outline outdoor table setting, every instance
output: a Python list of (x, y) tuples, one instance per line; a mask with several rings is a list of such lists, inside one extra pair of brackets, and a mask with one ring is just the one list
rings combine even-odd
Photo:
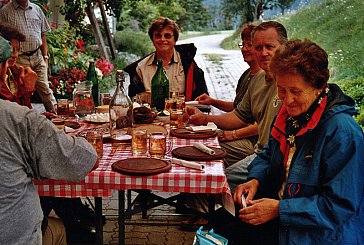
[[(109, 123), (105, 121), (96, 122), (96, 116), (90, 116), (81, 119), (77, 117), (70, 117), (64, 118), (64, 130), (71, 135), (87, 138), (89, 142), (93, 144), (99, 156), (99, 166), (89, 173), (82, 181), (77, 183), (55, 180), (34, 180), (40, 196), (75, 197), (95, 197), (95, 212), (101, 218), (102, 197), (111, 196), (113, 190), (119, 190), (119, 220), (120, 244), (124, 243), (125, 233), (124, 235), (125, 218), (132, 213), (126, 213), (129, 207), (125, 208), (125, 190), (158, 191), (176, 193), (193, 193), (222, 194), (225, 207), (234, 207), (224, 170), (222, 159), (225, 152), (220, 148), (216, 134), (211, 134), (212, 131), (195, 131), (191, 128), (184, 128), (190, 132), (176, 133), (172, 136), (169, 132), (179, 129), (175, 127), (171, 131), (169, 123), (155, 121), (148, 124), (134, 124), (133, 131), (145, 131), (149, 142), (154, 133), (165, 135), (165, 150), (162, 156), (150, 158), (152, 151), (145, 138), (146, 150), (145, 154), (136, 155), (133, 149), (133, 144), (115, 147), (111, 144), (109, 130)], [(167, 164), (162, 171), (153, 172), (153, 171), (132, 172), (119, 171), (116, 165), (124, 161), (129, 162), (129, 167), (140, 163), (144, 164), (144, 170), (154, 163), (163, 162)], [(96, 229), (98, 243), (102, 244), (102, 227), (101, 221)], [(101, 132), (101, 141), (91, 141), (88, 137), (94, 137)], [(128, 198), (128, 207), (131, 202)]]

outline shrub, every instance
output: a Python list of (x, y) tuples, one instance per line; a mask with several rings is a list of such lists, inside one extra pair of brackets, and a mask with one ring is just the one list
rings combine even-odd
[(358, 107), (364, 106), (364, 78), (362, 79), (348, 80), (344, 80), (338, 83), (338, 84), (345, 94), (349, 95), (350, 96), (354, 99), (357, 104)]
[(351, 97), (355, 100), (357, 106), (357, 110), (359, 114), (355, 117), (356, 120), (361, 127), (364, 128), (364, 79), (357, 79), (353, 80), (345, 80), (338, 83), (338, 84), (345, 94), (349, 95)]
[(128, 30), (123, 30), (125, 31), (117, 31), (114, 36), (116, 49), (117, 48), (119, 51), (123, 51), (134, 54), (140, 57), (143, 57), (150, 53), (154, 51), (154, 47), (149, 37), (146, 33), (141, 32), (137, 32)]

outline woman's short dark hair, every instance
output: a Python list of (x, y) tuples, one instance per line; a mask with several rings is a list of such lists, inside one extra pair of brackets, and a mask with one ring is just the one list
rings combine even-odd
[(289, 41), (281, 46), (276, 50), (274, 55), (271, 61), (270, 69), (274, 76), (275, 74), (298, 73), (304, 77), (306, 82), (310, 83), (310, 85), (316, 88), (322, 88), (326, 86), (329, 79), (328, 58), (327, 54), (320, 46), (315, 43), (307, 39), (303, 40), (295, 39)]
[(153, 40), (153, 35), (156, 30), (157, 32), (163, 29), (168, 26), (169, 27), (172, 29), (174, 37), (175, 37), (175, 41), (177, 41), (179, 36), (179, 32), (180, 30), (178, 26), (175, 22), (170, 19), (166, 17), (160, 17), (153, 21), (153, 22), (150, 26), (148, 32), (148, 34), (151, 40)]
[(24, 34), (23, 34), (16, 28), (8, 24), (1, 23), (0, 26), (0, 35), (7, 40), (10, 41), (14, 39), (20, 42), (24, 42), (26, 38)]
[(254, 29), (257, 26), (253, 24), (247, 24), (245, 25), (244, 25), (242, 30), (241, 33), (241, 40), (247, 39), (251, 40), (252, 36), (252, 33)]

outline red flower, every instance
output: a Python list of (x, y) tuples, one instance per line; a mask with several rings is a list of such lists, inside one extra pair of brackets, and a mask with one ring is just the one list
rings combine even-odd
[(72, 94), (75, 87), (75, 84), (79, 82), (84, 80), (86, 76), (85, 72), (82, 71), (75, 68), (70, 68), (68, 69), (64, 69), (59, 71), (55, 74), (51, 75), (49, 78), (50, 87), (54, 93), (55, 94), (61, 94), (63, 95), (68, 94)]
[(50, 27), (51, 25), (51, 28), (56, 29), (58, 28), (56, 24), (55, 23), (51, 23)]
[(103, 76), (105, 76), (109, 74), (114, 69), (114, 65), (107, 59), (103, 58), (99, 59), (97, 59), (95, 63), (96, 68), (97, 68), (102, 72)]
[(85, 45), (84, 47), (85, 43), (83, 40), (78, 39), (77, 41), (76, 39), (76, 45), (79, 50), (80, 51), (84, 51), (85, 49)]

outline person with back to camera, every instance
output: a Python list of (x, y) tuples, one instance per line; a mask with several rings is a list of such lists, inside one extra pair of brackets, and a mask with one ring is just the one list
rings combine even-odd
[(249, 166), (248, 182), (238, 186), (234, 194), (234, 200), (238, 203), (242, 204), (242, 195), (246, 196), (247, 207), (239, 210), (239, 218), (244, 222), (229, 224), (226, 236), (240, 245), (242, 240), (256, 242), (253, 235), (263, 237), (261, 233), (244, 234), (274, 220), (276, 226), (271, 227), (271, 237), (265, 237), (270, 244), (275, 241), (280, 244), (364, 244), (364, 177), (364, 142), (363, 131), (352, 117), (356, 112), (354, 100), (343, 93), (336, 84), (328, 84), (329, 74), (327, 53), (316, 44), (308, 40), (291, 40), (276, 51), (271, 64), (271, 70), (276, 81), (279, 97), (283, 100), (283, 104), (272, 127), (270, 138), (262, 153)]
[[(83, 138), (69, 136), (57, 128), (45, 117), (30, 109), (12, 102), (0, 99), (0, 143), (1, 147), (0, 158), (0, 201), (0, 244), (42, 244), (42, 232), (41, 227), (43, 215), (37, 191), (32, 182), (33, 178), (41, 179), (42, 178), (59, 179), (71, 181), (81, 181), (91, 169), (97, 167), (97, 155), (93, 147)], [(0, 36), (0, 63), (8, 59), (11, 55), (12, 46)]]
[(130, 76), (130, 82), (128, 94), (131, 97), (141, 93), (151, 93), (151, 81), (157, 69), (157, 61), (162, 60), (164, 69), (169, 80), (169, 87), (170, 91), (176, 91), (181, 95), (185, 95), (185, 100), (188, 101), (193, 100), (198, 96), (204, 93), (208, 93), (203, 71), (198, 66), (194, 59), (196, 52), (196, 47), (192, 44), (188, 44), (176, 45), (179, 35), (179, 28), (177, 24), (168, 18), (160, 17), (153, 22), (149, 28), (148, 33), (151, 40), (156, 50), (155, 52), (125, 67), (124, 69)]
[[(202, 94), (195, 99), (201, 104), (210, 105), (214, 106), (223, 111), (228, 112), (232, 111), (236, 108), (248, 89), (250, 82), (255, 80), (254, 77), (261, 69), (255, 57), (252, 41), (252, 32), (256, 26), (252, 24), (246, 24), (241, 32), (241, 38), (242, 42), (239, 46), (245, 62), (250, 66), (240, 77), (236, 89), (236, 96), (233, 102), (220, 100), (212, 98), (206, 94)], [(219, 137), (220, 146), (227, 151), (228, 155), (224, 159), (225, 166), (227, 167), (244, 158), (254, 153), (254, 145), (256, 144), (258, 136), (258, 128), (256, 123), (248, 126), (246, 128), (233, 130), (221, 130)], [(250, 137), (245, 136), (247, 131), (251, 131)]]

